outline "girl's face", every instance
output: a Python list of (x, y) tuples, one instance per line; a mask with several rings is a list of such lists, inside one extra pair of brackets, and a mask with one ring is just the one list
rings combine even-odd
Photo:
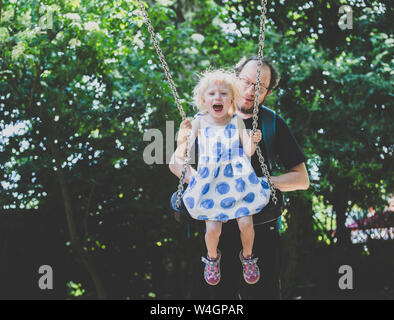
[(203, 102), (207, 109), (209, 114), (215, 119), (219, 119), (228, 116), (232, 103), (231, 91), (228, 85), (224, 83), (215, 82), (210, 84), (207, 88), (203, 97)]

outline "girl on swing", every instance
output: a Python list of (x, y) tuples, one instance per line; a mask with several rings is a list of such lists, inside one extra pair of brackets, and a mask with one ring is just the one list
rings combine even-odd
[[(242, 119), (235, 114), (236, 106), (241, 98), (241, 89), (234, 74), (222, 70), (208, 71), (203, 74), (194, 90), (194, 102), (200, 112), (196, 114), (193, 120), (185, 120), (181, 123), (177, 143), (177, 148), (174, 155), (178, 164), (184, 161), (186, 150), (186, 140), (190, 133), (190, 148), (197, 137), (198, 145), (198, 166), (197, 171), (188, 166), (185, 180), (189, 184), (182, 197), (182, 204), (194, 219), (205, 220), (206, 226), (205, 240), (207, 249), (207, 257), (201, 257), (205, 264), (204, 275), (205, 281), (210, 285), (217, 285), (221, 279), (220, 266), (221, 253), (218, 249), (218, 245), (222, 227), (222, 223), (230, 219), (237, 219), (242, 243), (242, 249), (239, 255), (243, 268), (244, 281), (249, 284), (253, 284), (259, 281), (260, 273), (257, 264), (257, 258), (253, 257), (254, 230), (253, 223), (253, 215), (261, 211), (268, 203), (270, 195), (270, 190), (266, 178), (259, 178), (255, 173), (250, 162), (250, 158), (255, 152), (254, 142), (259, 142), (263, 136), (260, 130), (249, 135), (246, 130)], [(173, 205), (176, 199), (176, 193), (172, 198)], [(170, 169), (175, 173), (174, 167), (170, 164)]]

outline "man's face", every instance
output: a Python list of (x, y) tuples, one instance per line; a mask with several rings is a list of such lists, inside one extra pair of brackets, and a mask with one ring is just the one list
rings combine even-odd
[[(258, 61), (252, 60), (247, 63), (244, 67), (240, 73), (238, 77), (242, 86), (243, 90), (243, 94), (242, 105), (238, 106), (241, 112), (246, 113), (253, 113), (254, 100), (255, 96), (255, 90), (254, 85), (257, 81), (257, 69)], [(264, 65), (261, 69), (260, 81), (259, 106), (270, 93), (266, 88), (268, 88), (270, 83), (271, 73), (269, 67)]]

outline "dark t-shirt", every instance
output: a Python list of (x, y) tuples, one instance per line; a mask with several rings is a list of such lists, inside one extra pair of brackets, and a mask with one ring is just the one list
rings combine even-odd
[[(279, 170), (282, 166), (287, 170), (306, 161), (305, 157), (291, 130), (284, 119), (276, 113), (276, 120), (275, 141), (273, 145), (274, 153), (273, 157), (275, 160), (275, 164), (273, 167), (273, 171)], [(254, 170), (258, 176), (263, 176), (256, 151), (251, 160)], [(198, 159), (198, 139), (196, 139), (193, 150), (191, 164), (196, 164), (196, 159)], [(262, 139), (259, 144), (264, 160), (268, 162), (266, 148)], [(262, 117), (263, 113), (261, 108), (259, 108), (258, 119), (258, 124), (257, 128), (261, 130), (262, 126)], [(246, 129), (252, 129), (253, 119), (251, 116), (251, 118), (244, 120), (244, 122)], [(269, 167), (267, 162), (266, 163), (268, 167)]]
[[(273, 145), (273, 157), (275, 162), (271, 171), (274, 171), (274, 175), (278, 175), (283, 168), (287, 170), (306, 161), (306, 158), (296, 140), (292, 131), (284, 119), (276, 113), (276, 122), (275, 137)], [(263, 176), (256, 151), (252, 157), (251, 162), (255, 172), (259, 176)], [(259, 142), (259, 145), (266, 164), (269, 168), (266, 148), (263, 139)], [(192, 164), (194, 164), (195, 159), (198, 159), (198, 140), (197, 138), (194, 147), (194, 152), (192, 152)], [(261, 130), (262, 128), (262, 122), (263, 112), (262, 108), (259, 108), (258, 119), (258, 124), (257, 128)], [(244, 122), (246, 129), (252, 129), (253, 119), (252, 117), (244, 120)], [(277, 198), (281, 201), (278, 203), (282, 204), (282, 193), (277, 189)]]
[[(274, 169), (278, 169), (278, 165), (288, 170), (297, 165), (306, 161), (306, 159), (291, 130), (284, 119), (277, 114), (276, 117), (276, 124), (274, 148), (274, 158), (276, 162)], [(257, 154), (255, 153), (252, 157), (252, 165), (257, 175), (262, 176), (263, 175), (261, 170)], [(259, 144), (261, 150), (265, 161), (268, 161), (266, 150), (263, 140), (261, 140)], [(252, 117), (243, 121), (247, 129), (252, 129), (253, 119)], [(262, 110), (260, 107), (258, 115), (258, 126), (257, 128), (261, 130), (262, 126)]]
[[(222, 277), (222, 281), (216, 286), (205, 285), (202, 279), (202, 273), (196, 273), (195, 283), (193, 295), (198, 299), (237, 299), (239, 296), (246, 300), (265, 299), (280, 299), (279, 264), (280, 258), (278, 225), (277, 221), (260, 224), (255, 227), (254, 255), (260, 258), (259, 263), (263, 277), (257, 284), (253, 285), (246, 284), (243, 278), (240, 264), (238, 256), (241, 245), (238, 235), (239, 231), (238, 226), (234, 220), (231, 220), (223, 227), (219, 246), (222, 253), (221, 267)], [(274, 148), (274, 158), (277, 163), (273, 170), (275, 175), (277, 169), (283, 168), (287, 170), (306, 161), (306, 159), (293, 134), (289, 127), (283, 118), (276, 114), (276, 124)], [(262, 176), (257, 154), (255, 153), (252, 158), (252, 164), (255, 171), (258, 176)], [(263, 139), (259, 144), (265, 161), (267, 161), (266, 151)], [(253, 118), (243, 120), (247, 129), (252, 129)], [(262, 109), (260, 109), (258, 116), (258, 129), (261, 130), (262, 118)], [(264, 217), (262, 214), (256, 214), (253, 218), (256, 226), (259, 219)], [(281, 204), (282, 198), (280, 191), (277, 189), (277, 197)], [(203, 247), (201, 254), (205, 256), (207, 250)]]

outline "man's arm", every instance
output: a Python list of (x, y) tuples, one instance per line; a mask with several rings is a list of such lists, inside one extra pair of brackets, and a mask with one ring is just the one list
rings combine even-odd
[(287, 173), (276, 176), (272, 176), (271, 178), (276, 188), (283, 192), (299, 190), (308, 190), (310, 183), (308, 173), (306, 169), (305, 162), (303, 162), (291, 168)]

